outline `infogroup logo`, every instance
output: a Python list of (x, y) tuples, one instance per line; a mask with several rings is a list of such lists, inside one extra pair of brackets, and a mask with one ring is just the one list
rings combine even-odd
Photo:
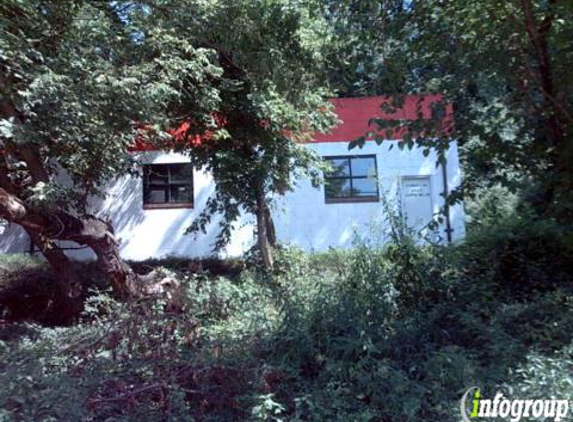
[(560, 421), (567, 416), (569, 408), (569, 401), (565, 399), (561, 400), (551, 399), (544, 400), (540, 399), (535, 400), (525, 399), (509, 399), (499, 392), (495, 394), (493, 399), (487, 399), (483, 397), (480, 388), (476, 387), (471, 387), (464, 394), (460, 403), (460, 408), (462, 419), (466, 422), (474, 422), (478, 421), (482, 418), (507, 418), (512, 422), (518, 422), (523, 418), (537, 418), (545, 420), (553, 419), (556, 422)]

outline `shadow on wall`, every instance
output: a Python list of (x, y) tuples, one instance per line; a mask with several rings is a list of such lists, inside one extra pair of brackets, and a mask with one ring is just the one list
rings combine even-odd
[[(91, 197), (87, 208), (92, 211), (97, 216), (105, 220), (111, 220), (117, 240), (120, 242), (120, 253), (126, 241), (121, 231), (128, 233), (142, 223), (144, 216), (138, 213), (138, 209), (141, 209), (141, 198), (138, 198), (137, 187), (140, 178), (129, 176), (123, 176), (112, 182), (107, 187), (105, 197), (97, 196)], [(61, 248), (68, 248), (65, 253), (73, 259), (82, 260), (92, 260), (97, 258), (90, 248), (84, 247), (79, 247), (77, 243), (64, 241), (58, 243)]]
[(101, 210), (97, 212), (98, 216), (107, 220), (112, 220), (115, 232), (118, 236), (118, 240), (122, 240), (119, 234), (123, 232), (129, 232), (136, 229), (138, 225), (144, 221), (144, 216), (142, 206), (143, 201), (141, 192), (142, 188), (142, 181), (141, 177), (125, 176), (110, 184), (105, 198), (98, 198), (91, 204), (91, 208), (95, 210)]
[[(154, 256), (164, 256), (171, 255), (176, 256), (199, 257), (211, 256), (215, 254), (221, 257), (236, 256), (245, 252), (253, 244), (254, 230), (252, 219), (249, 215), (243, 214), (233, 225), (231, 240), (228, 246), (220, 251), (214, 253), (213, 248), (221, 229), (220, 224), (223, 220), (222, 214), (213, 215), (210, 222), (205, 228), (205, 232), (185, 234), (186, 230), (201, 213), (205, 210), (208, 199), (215, 193), (215, 183), (210, 183), (200, 188), (195, 198), (195, 205), (193, 209), (177, 210), (173, 218), (168, 225), (164, 226), (161, 240), (156, 249)], [(162, 210), (146, 210), (149, 220), (154, 221), (161, 217)]]
[[(158, 244), (156, 252), (162, 255), (194, 256), (198, 253), (201, 255), (210, 255), (210, 248), (219, 233), (219, 229), (218, 225), (222, 218), (220, 215), (213, 216), (211, 222), (206, 228), (206, 233), (200, 232), (196, 234), (185, 234), (186, 230), (201, 213), (205, 208), (208, 199), (214, 192), (214, 185), (208, 185), (201, 188), (194, 199), (194, 209), (188, 209), (178, 210), (175, 214), (173, 219), (165, 229), (160, 243)], [(161, 213), (165, 210), (148, 210), (149, 218), (153, 220), (161, 218)]]
[[(213, 256), (212, 247), (220, 230), (219, 225), (222, 215), (214, 215), (206, 228), (206, 233), (184, 235), (186, 230), (205, 208), (208, 198), (214, 194), (215, 185), (203, 175), (199, 175), (194, 208), (143, 210), (143, 190), (141, 177), (127, 176), (121, 177), (109, 184), (105, 197), (92, 197), (88, 207), (102, 219), (111, 220), (120, 248), (121, 255), (126, 259), (141, 260), (170, 256), (193, 257)], [(254, 234), (251, 216), (245, 215), (235, 224), (231, 244), (217, 255), (224, 256), (239, 255), (247, 250), (253, 243)], [(0, 253), (24, 253), (29, 251), (30, 245), (29, 238), (22, 228), (14, 224), (0, 225)], [(76, 260), (95, 260), (95, 255), (88, 247), (81, 247), (73, 242), (59, 241), (58, 245), (65, 249), (67, 255)]]
[(29, 251), (30, 245), (30, 241), (28, 236), (24, 230), (18, 225), (11, 223), (2, 221), (0, 224), (0, 253), (6, 254), (9, 253), (20, 253)]
[[(134, 260), (164, 257), (170, 255), (184, 257), (200, 257), (212, 255), (212, 247), (220, 230), (221, 215), (214, 215), (205, 233), (185, 235), (185, 231), (205, 208), (208, 198), (214, 194), (215, 186), (211, 176), (201, 171), (194, 171), (195, 195), (194, 208), (143, 210), (143, 181), (141, 177), (131, 176), (120, 177), (108, 185), (105, 198), (92, 198), (91, 209), (101, 217), (112, 221), (123, 258)], [(309, 180), (298, 180), (296, 190), (277, 200), (273, 214), (279, 241), (297, 245), (309, 251), (351, 246), (355, 231), (365, 236), (371, 235), (372, 222), (384, 221), (385, 214), (382, 202), (363, 203), (325, 204), (324, 188), (314, 189)], [(435, 213), (444, 200), (440, 195), (442, 186), (441, 175), (435, 168), (435, 156), (424, 157), (421, 151), (382, 150), (368, 143), (360, 153), (365, 154), (377, 154), (378, 174), (380, 192), (395, 191), (400, 180), (405, 176), (425, 176), (431, 178), (433, 208)], [(243, 214), (242, 218), (235, 223), (230, 245), (218, 254), (221, 256), (237, 256), (249, 249), (254, 243), (254, 216)], [(10, 226), (0, 234), (0, 252), (26, 252), (29, 246), (26, 234), (16, 226)], [(459, 184), (461, 175), (457, 159), (457, 150), (453, 148), (449, 151), (448, 170), (450, 190)], [(457, 206), (450, 209), (454, 228), (454, 238), (463, 238), (464, 226), (463, 206)], [(337, 143), (332, 145), (324, 144), (313, 146), (319, 155), (348, 155), (346, 143)], [(77, 259), (92, 259), (95, 255), (87, 248), (66, 252)], [(159, 158), (178, 162), (184, 158), (166, 155)], [(62, 242), (61, 246), (78, 247), (70, 242)]]
[[(123, 177), (112, 183), (107, 190), (108, 194), (105, 199), (94, 200), (92, 204), (93, 209), (99, 209), (98, 215), (113, 222), (116, 236), (120, 243), (120, 252), (125, 259), (140, 260), (170, 256), (193, 257), (213, 256), (212, 247), (220, 231), (219, 224), (222, 218), (220, 214), (214, 215), (206, 228), (206, 233), (185, 234), (186, 230), (205, 208), (209, 197), (214, 194), (215, 185), (202, 174), (198, 172), (196, 176), (197, 182), (193, 208), (143, 210), (143, 195), (142, 178), (130, 176)], [(235, 255), (244, 251), (251, 242), (254, 232), (250, 231), (234, 230), (231, 246), (218, 255)], [(238, 227), (249, 226), (248, 216), (244, 216), (236, 225)]]

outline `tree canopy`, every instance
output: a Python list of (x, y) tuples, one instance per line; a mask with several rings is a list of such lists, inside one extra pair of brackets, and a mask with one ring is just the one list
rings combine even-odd
[(278, 1), (263, 2), (243, 1), (226, 1), (206, 2), (190, 0), (185, 2), (161, 1), (148, 2), (144, 12), (134, 18), (134, 24), (143, 33), (142, 44), (153, 43), (157, 33), (171, 33), (170, 45), (165, 46), (185, 58), (186, 51), (199, 48), (211, 52), (210, 62), (221, 70), (219, 77), (211, 80), (214, 94), (210, 115), (199, 117), (193, 101), (195, 81), (183, 80), (178, 87), (182, 97), (166, 111), (177, 128), (175, 148), (188, 154), (194, 164), (211, 172), (216, 182), (216, 194), (210, 198), (206, 209), (190, 228), (192, 232), (202, 231), (216, 212), (224, 215), (216, 247), (220, 247), (228, 241), (233, 223), (243, 211), (257, 215), (260, 248), (264, 251), (266, 240), (273, 244), (269, 203), (275, 195), (282, 195), (293, 186), (294, 177), (304, 174), (317, 176), (318, 157), (302, 145), (314, 132), (326, 130), (335, 119), (326, 100), (329, 96), (325, 52), (332, 35), (319, 9), (306, 2)]
[[(313, 132), (325, 129), (334, 120), (327, 103), (326, 68), (322, 53), (330, 35), (324, 19), (312, 5), (287, 1), (253, 2), (154, 1), (97, 3), (80, 1), (67, 2), (49, 1), (23, 2), (12, 0), (2, 5), (2, 33), (0, 44), (1, 83), (2, 217), (24, 226), (36, 243), (68, 279), (73, 279), (65, 256), (52, 240), (71, 240), (92, 247), (118, 291), (133, 295), (136, 278), (120, 258), (110, 223), (88, 214), (89, 198), (99, 194), (111, 178), (133, 169), (133, 161), (126, 150), (138, 136), (148, 136), (157, 146), (186, 151), (195, 165), (211, 170), (217, 183), (217, 191), (193, 229), (202, 229), (214, 212), (222, 212), (225, 217), (219, 244), (226, 242), (232, 223), (242, 211), (257, 213), (259, 244), (269, 250), (272, 242), (272, 224), (268, 202), (273, 194), (283, 194), (292, 187), (293, 174), (312, 170), (317, 158), (298, 144)], [(189, 143), (186, 139), (209, 132), (209, 142)]]
[(350, 60), (337, 67), (333, 83), (343, 95), (367, 94), (441, 93), (455, 106), (456, 136), (461, 145), (466, 175), (464, 183), (466, 195), (472, 196), (482, 187), (501, 184), (519, 192), (526, 190), (533, 194), (532, 200), (546, 213), (566, 219), (571, 217), (571, 204), (568, 193), (571, 188), (573, 84), (571, 73), (568, 69), (572, 53), (572, 28), (569, 23), (573, 14), (573, 5), (570, 1), (534, 0), (492, 1), (412, 1), (332, 2), (329, 16), (341, 35)]

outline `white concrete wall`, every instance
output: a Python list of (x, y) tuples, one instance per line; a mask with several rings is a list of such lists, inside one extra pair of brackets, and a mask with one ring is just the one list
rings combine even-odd
[[(198, 238), (183, 234), (204, 208), (207, 200), (214, 191), (214, 183), (210, 175), (199, 170), (194, 171), (194, 208), (144, 210), (142, 206), (143, 198), (142, 177), (123, 176), (111, 182), (106, 199), (94, 201), (94, 209), (99, 210), (98, 215), (112, 219), (122, 254), (126, 259), (141, 260), (152, 257), (178, 256), (197, 257), (210, 255), (213, 243), (218, 233), (218, 217), (214, 217), (205, 234), (200, 234)], [(325, 204), (324, 187), (313, 188), (308, 180), (301, 180), (294, 191), (277, 200), (273, 210), (279, 241), (297, 245), (307, 250), (324, 250), (330, 247), (348, 247), (352, 244), (354, 230), (366, 236), (380, 236), (379, 229), (372, 232), (372, 226), (384, 224), (385, 214), (382, 202), (362, 203)], [(432, 188), (432, 205), (436, 213), (443, 204), (443, 182), (441, 169), (436, 167), (436, 154), (424, 157), (421, 150), (400, 150), (396, 147), (389, 151), (390, 141), (379, 146), (372, 142), (367, 142), (363, 148), (348, 151), (346, 142), (309, 144), (321, 155), (361, 155), (376, 154), (381, 197), (385, 193), (391, 202), (399, 190), (400, 179), (404, 176), (429, 176)], [(237, 256), (246, 251), (254, 242), (254, 218), (248, 215), (236, 223), (231, 243), (220, 255), (226, 256)], [(0, 253), (26, 252), (30, 246), (25, 234), (17, 225), (0, 228)], [(447, 155), (448, 159), (447, 167), (450, 191), (461, 182), (461, 174), (456, 143), (452, 143)], [(139, 155), (142, 163), (179, 163), (189, 161), (185, 156), (160, 152), (146, 152)], [(463, 238), (465, 233), (463, 207), (457, 204), (451, 211), (454, 241)], [(85, 259), (94, 257), (87, 249), (67, 251), (74, 258)], [(441, 238), (446, 239), (443, 226), (439, 232)], [(63, 242), (61, 246), (77, 246)]]
[[(370, 203), (347, 203), (325, 204), (324, 186), (317, 189), (313, 188), (309, 181), (300, 181), (296, 190), (280, 200), (274, 214), (278, 235), (281, 241), (298, 245), (307, 250), (324, 250), (330, 247), (350, 247), (356, 231), (360, 236), (383, 238), (386, 219), (386, 212), (382, 202)], [(390, 141), (379, 146), (373, 142), (367, 142), (363, 148), (348, 151), (348, 143), (321, 143), (309, 145), (322, 156), (351, 155), (369, 155), (376, 154), (380, 196), (385, 196), (390, 204), (396, 204), (402, 177), (409, 176), (428, 176), (431, 182), (433, 211), (437, 214), (444, 203), (444, 198), (440, 195), (444, 190), (442, 169), (436, 166), (436, 154), (432, 153), (425, 158), (421, 149), (401, 150), (395, 146), (390, 150)], [(461, 183), (461, 173), (456, 142), (452, 144), (447, 153), (448, 182), (450, 191)], [(450, 210), (454, 241), (465, 237), (464, 213), (462, 205), (457, 205)], [(438, 233), (445, 241), (446, 236), (443, 224)]]

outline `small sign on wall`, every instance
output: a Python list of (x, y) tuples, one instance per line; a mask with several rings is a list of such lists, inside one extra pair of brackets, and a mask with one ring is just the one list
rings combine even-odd
[(401, 201), (402, 211), (408, 227), (418, 232), (423, 229), (426, 225), (432, 221), (433, 216), (432, 189), (430, 176), (404, 176), (401, 180)]

